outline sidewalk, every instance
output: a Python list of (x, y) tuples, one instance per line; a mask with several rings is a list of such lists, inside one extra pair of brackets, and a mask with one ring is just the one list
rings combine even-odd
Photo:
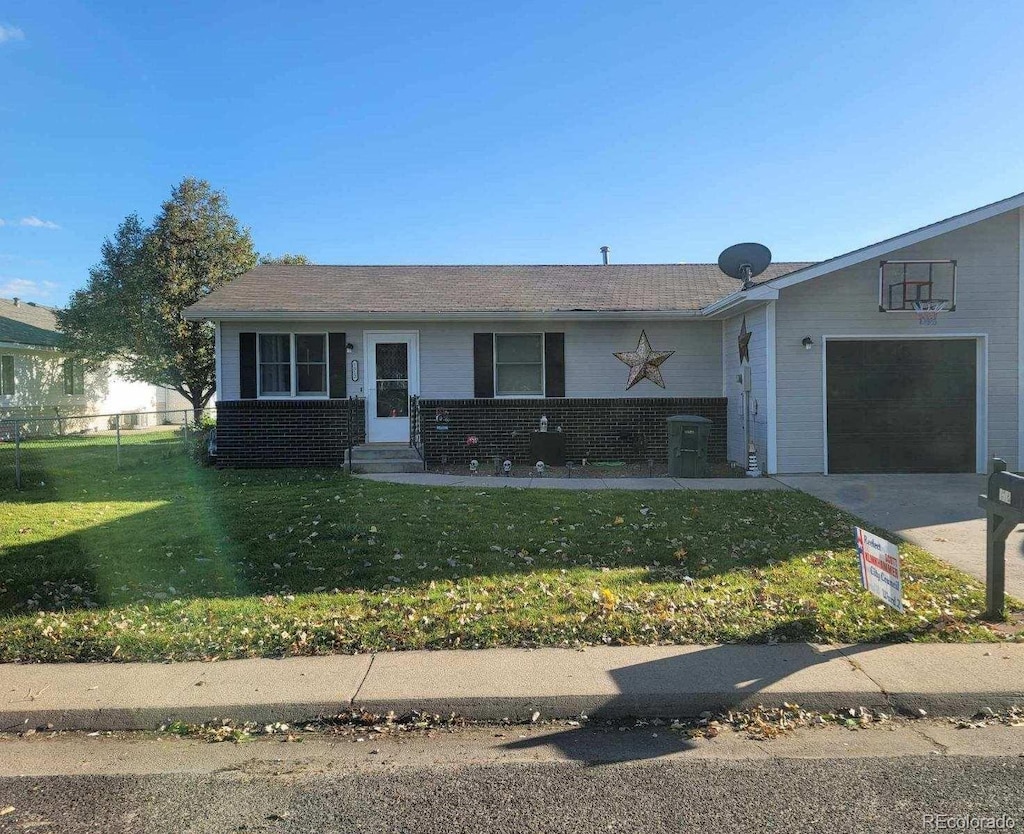
[(446, 486), (484, 488), (518, 488), (584, 490), (620, 489), (625, 490), (779, 490), (790, 488), (772, 478), (723, 478), (689, 479), (662, 477), (643, 478), (615, 477), (602, 478), (585, 476), (569, 478), (549, 477), (503, 477), (491, 475), (450, 475), (424, 472), (420, 473), (383, 473), (359, 474), (354, 477), (378, 481), (429, 486)]
[(173, 719), (197, 724), (219, 718), (261, 722), (307, 720), (354, 706), (374, 712), (420, 710), (483, 720), (529, 720), (535, 711), (545, 718), (592, 717), (681, 717), (728, 709), (796, 703), (809, 709), (834, 710), (863, 706), (892, 712), (925, 710), (932, 715), (971, 715), (987, 706), (997, 710), (1024, 702), (1024, 644), (923, 644), (824, 646), (799, 644), (644, 647), (595, 647), (580, 651), (567, 649), (400, 652), (369, 655), (223, 661), (213, 663), (0, 665), (0, 731), (14, 731), (50, 724), (59, 729), (108, 730), (147, 730)]

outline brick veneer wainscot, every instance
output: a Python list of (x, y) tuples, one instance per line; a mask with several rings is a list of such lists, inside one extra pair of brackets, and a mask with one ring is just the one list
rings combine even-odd
[[(237, 467), (339, 466), (344, 463), (348, 442), (348, 400), (243, 400), (217, 402), (217, 465)], [(353, 445), (365, 442), (365, 407), (363, 399), (352, 402)]]
[[(725, 462), (727, 451), (727, 398), (530, 398), (526, 399), (474, 399), (452, 400), (424, 399), (420, 401), (422, 442), (427, 465), (439, 465), (445, 459), (450, 463), (461, 464), (475, 458), (483, 462), (494, 456), (511, 458), (516, 463), (535, 463), (529, 459), (530, 434), (538, 428), (541, 415), (548, 416), (550, 431), (561, 425), (566, 435), (567, 459), (578, 463), (583, 457), (591, 460), (662, 461), (667, 457), (667, 416), (679, 414), (699, 415), (713, 421), (709, 442), (709, 457), (712, 462)], [(437, 431), (436, 413), (439, 408), (447, 411), (447, 430)], [(479, 439), (476, 446), (466, 445), (468, 435)]]

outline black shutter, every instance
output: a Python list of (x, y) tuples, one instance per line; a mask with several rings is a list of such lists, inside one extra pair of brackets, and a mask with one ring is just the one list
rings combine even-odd
[(565, 397), (565, 368), (564, 345), (564, 333), (558, 332), (549, 332), (544, 334), (545, 388), (545, 397)]
[(494, 398), (494, 342), (492, 333), (473, 333), (474, 388), (474, 398)]
[(346, 333), (331, 332), (329, 336), (329, 398), (334, 399), (344, 399), (347, 395), (347, 378), (346, 374), (347, 352), (347, 346)]
[(257, 399), (257, 334), (253, 332), (241, 332), (239, 336), (239, 394), (241, 399)]

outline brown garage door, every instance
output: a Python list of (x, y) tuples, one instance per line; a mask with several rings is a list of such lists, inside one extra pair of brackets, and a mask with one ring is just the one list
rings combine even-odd
[(976, 341), (916, 339), (912, 340), (828, 340), (826, 352), (826, 385), (828, 445), (828, 469), (829, 473), (975, 472), (976, 412)]

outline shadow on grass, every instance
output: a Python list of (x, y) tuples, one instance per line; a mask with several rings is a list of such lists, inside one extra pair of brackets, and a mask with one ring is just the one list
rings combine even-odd
[[(801, 580), (812, 595), (814, 584), (798, 576), (800, 560), (817, 551), (850, 549), (849, 517), (798, 492), (690, 493), (495, 491), (405, 486), (348, 478), (337, 470), (215, 470), (200, 468), (184, 456), (173, 438), (141, 440), (118, 471), (109, 464), (109, 448), (98, 444), (38, 457), (44, 476), (19, 493), (0, 493), (0, 615), (93, 608), (176, 600), (254, 597), (333, 591), (425, 596), (432, 583), (473, 583), (473, 593), (492, 591), (514, 600), (520, 583), (537, 590), (550, 576), (567, 577), (561, 586), (570, 615), (593, 611), (589, 590), (609, 581), (613, 594), (639, 598), (648, 587), (657, 596), (644, 605), (658, 605), (685, 581), (711, 584), (730, 572), (763, 583), (766, 567), (785, 568), (774, 580), (784, 596)], [(790, 621), (781, 609), (766, 640), (801, 640), (828, 632), (823, 622)], [(816, 567), (846, 589), (856, 579), (852, 561)], [(934, 623), (904, 620), (897, 639), (932, 631)], [(518, 622), (562, 605), (541, 601), (542, 608), (509, 616)], [(740, 588), (738, 602), (756, 611), (759, 604), (749, 588)], [(310, 603), (329, 610), (330, 602)]]
[[(110, 466), (109, 448), (93, 442), (68, 449), (26, 454), (26, 470), (39, 473), (23, 491), (2, 494), (19, 529), (0, 550), (7, 565), (0, 612), (103, 606), (151, 600), (314, 592), (329, 589), (377, 591), (390, 586), (422, 587), (434, 580), (455, 580), (552, 571), (643, 568), (634, 581), (668, 581), (766, 565), (790, 557), (793, 548), (822, 539), (822, 525), (778, 503), (799, 503), (795, 493), (759, 494), (740, 503), (734, 494), (558, 493), (477, 494), (468, 490), (427, 489), (350, 479), (335, 470), (219, 471), (199, 468), (184, 457), (171, 438), (123, 451), (121, 469)], [(762, 531), (757, 534), (747, 513), (758, 515)]]

